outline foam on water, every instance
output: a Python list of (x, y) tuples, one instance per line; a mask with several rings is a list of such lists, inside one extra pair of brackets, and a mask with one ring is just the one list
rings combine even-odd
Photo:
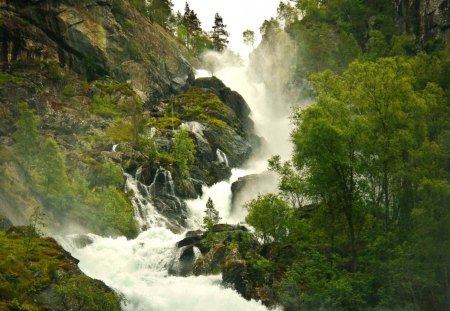
[(264, 306), (254, 301), (248, 301), (243, 298), (233, 289), (221, 287), (221, 276), (179, 277), (169, 276), (167, 270), (170, 263), (175, 253), (174, 244), (183, 238), (183, 235), (177, 235), (164, 228), (151, 228), (141, 233), (135, 240), (128, 240), (124, 237), (112, 238), (107, 238), (89, 234), (89, 237), (95, 242), (83, 248), (76, 248), (68, 237), (59, 239), (63, 246), (71, 252), (73, 256), (80, 260), (79, 266), (81, 270), (91, 277), (103, 280), (107, 285), (124, 294), (127, 300), (124, 310), (143, 311), (159, 310), (182, 311), (191, 311), (214, 310), (218, 311), (233, 310), (267, 310)]

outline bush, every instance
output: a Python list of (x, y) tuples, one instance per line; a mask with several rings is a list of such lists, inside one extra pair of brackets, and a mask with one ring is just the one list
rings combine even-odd
[(245, 219), (248, 224), (252, 225), (255, 229), (255, 234), (265, 243), (272, 241), (280, 242), (286, 239), (289, 233), (289, 229), (293, 213), (293, 209), (288, 204), (288, 203), (278, 196), (273, 194), (268, 194), (262, 196), (262, 195), (246, 204), (248, 214)]

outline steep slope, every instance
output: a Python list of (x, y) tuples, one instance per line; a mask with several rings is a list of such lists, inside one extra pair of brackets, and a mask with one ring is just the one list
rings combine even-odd
[(67, 66), (79, 73), (85, 74), (89, 80), (109, 76), (121, 82), (129, 81), (131, 86), (144, 102), (154, 102), (182, 88), (184, 84), (194, 77), (186, 57), (189, 53), (165, 30), (142, 16), (126, 1), (115, 0), (81, 1), (62, 0), (56, 1), (8, 1), (0, 0), (1, 58), (4, 69), (8, 68), (8, 63), (18, 60), (25, 61), (32, 59), (40, 59), (57, 61), (61, 67)]

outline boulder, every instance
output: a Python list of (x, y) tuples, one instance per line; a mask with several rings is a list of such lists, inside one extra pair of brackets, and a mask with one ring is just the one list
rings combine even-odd
[(266, 171), (266, 172), (258, 174), (252, 174), (241, 177), (231, 185), (232, 197), (232, 204), (231, 208), (233, 212), (239, 210), (243, 205), (245, 203), (257, 197), (257, 195), (272, 192), (276, 192), (277, 188), (277, 176), (275, 173)]
[(181, 276), (185, 277), (193, 274), (193, 266), (196, 259), (196, 251), (194, 245), (189, 245), (180, 248), (177, 253), (173, 261), (171, 263), (168, 272), (170, 275)]
[(224, 284), (231, 286), (246, 299), (250, 299), (247, 280), (248, 272), (246, 262), (242, 259), (240, 254), (237, 249), (232, 249), (227, 255), (225, 259), (223, 269), (222, 276), (222, 280)]
[(201, 257), (196, 260), (193, 266), (193, 272), (195, 276), (204, 275), (217, 274), (221, 272), (223, 265), (227, 247), (223, 244), (214, 244), (211, 248), (206, 255)]

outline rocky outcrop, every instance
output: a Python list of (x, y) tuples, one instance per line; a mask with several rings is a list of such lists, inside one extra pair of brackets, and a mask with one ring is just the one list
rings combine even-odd
[(92, 279), (83, 274), (78, 266), (78, 260), (73, 257), (58, 244), (54, 239), (47, 237), (41, 237), (30, 227), (11, 227), (5, 232), (0, 232), (0, 258), (5, 259), (0, 266), (0, 281), (1, 293), (0, 310), (89, 310), (101, 304), (105, 310), (120, 310), (121, 297), (101, 281)]
[(431, 39), (441, 39), (446, 42), (450, 42), (450, 0), (394, 0), (397, 10), (397, 19), (403, 31), (407, 33), (416, 35), (423, 43)]
[(194, 85), (201, 88), (212, 92), (216, 94), (224, 104), (231, 108), (239, 122), (239, 129), (253, 135), (254, 127), (253, 121), (249, 117), (251, 111), (249, 106), (241, 95), (235, 91), (232, 90), (228, 87), (219, 79), (213, 76), (209, 78), (199, 78), (195, 80)]
[(197, 276), (202, 275), (219, 274), (222, 270), (224, 261), (227, 249), (224, 244), (214, 244), (210, 249), (207, 254), (203, 256), (196, 260), (193, 266), (193, 274)]
[(123, 83), (128, 81), (142, 100), (150, 103), (176, 92), (182, 91), (193, 78), (193, 73), (189, 64), (185, 57), (188, 53), (167, 31), (142, 16), (126, 1), (112, 1), (98, 0), (78, 1), (66, 0), (52, 1), (48, 0), (40, 1), (12, 1), (0, 0), (0, 19), (1, 61), (6, 69), (9, 62), (18, 60), (25, 62), (31, 59), (50, 61), (57, 61), (62, 67), (66, 66), (93, 79), (108, 75)]
[(277, 176), (272, 172), (266, 172), (259, 174), (252, 174), (241, 177), (231, 185), (232, 197), (232, 203), (231, 205), (232, 211), (236, 211), (242, 207), (244, 203), (248, 202), (256, 197), (257, 195), (276, 191), (277, 189), (277, 182), (276, 184)]
[(249, 293), (249, 287), (247, 279), (248, 277), (248, 273), (246, 261), (242, 259), (240, 254), (237, 249), (232, 249), (228, 254), (225, 259), (222, 275), (222, 281), (226, 284), (230, 285), (246, 299), (250, 299), (251, 297)]

